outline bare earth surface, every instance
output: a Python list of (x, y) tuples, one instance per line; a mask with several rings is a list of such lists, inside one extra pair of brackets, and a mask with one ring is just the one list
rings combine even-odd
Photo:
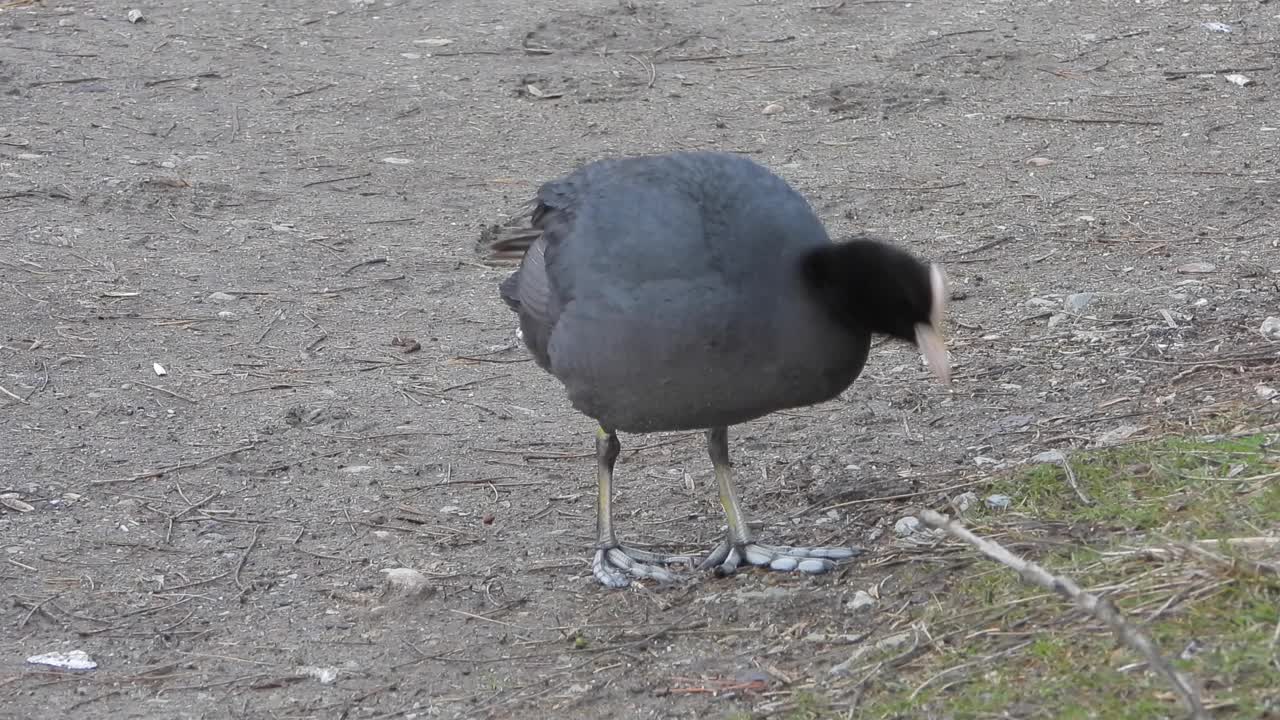
[[(0, 482), (0, 716), (18, 718), (716, 717), (777, 711), (796, 690), (822, 690), (859, 640), (887, 635), (948, 586), (946, 568), (912, 566), (892, 525), (917, 506), (939, 507), (993, 471), (1041, 452), (1157, 437), (1171, 427), (1260, 402), (1255, 385), (1276, 380), (1276, 349), (1258, 331), (1267, 315), (1280, 315), (1280, 72), (1280, 5), (1259, 2), (759, 2), (715, 0), (535, 2), (157, 2), (131, 25), (126, 3), (0, 3)], [(478, 263), (476, 239), (519, 208), (541, 182), (606, 155), (700, 148), (743, 151), (776, 170), (810, 198), (834, 236), (869, 230), (946, 264), (952, 279), (953, 389), (935, 384), (911, 347), (881, 344), (860, 380), (839, 401), (733, 428), (730, 447), (750, 514), (774, 543), (853, 542), (869, 555), (819, 579), (759, 572), (609, 593), (590, 579), (594, 486), (591, 422), (570, 409), (558, 384), (529, 363), (495, 287), (508, 270)], [(701, 435), (623, 436), (617, 521), (624, 540), (704, 553), (718, 541), (723, 521)], [(28, 655), (83, 649), (99, 667), (77, 675), (26, 663)], [(419, 597), (383, 596), (385, 568), (423, 571), (431, 584)], [(845, 607), (856, 591), (876, 587), (880, 601), (870, 612)]]

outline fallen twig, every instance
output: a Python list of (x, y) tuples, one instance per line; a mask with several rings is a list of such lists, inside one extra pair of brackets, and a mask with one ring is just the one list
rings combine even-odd
[(1111, 602), (1083, 590), (1070, 578), (1053, 575), (1035, 563), (1015, 555), (997, 542), (979, 537), (958, 523), (932, 510), (924, 509), (917, 515), (925, 524), (938, 529), (976, 548), (983, 554), (1017, 572), (1023, 581), (1054, 592), (1071, 601), (1078, 607), (1109, 626), (1122, 643), (1142, 656), (1154, 670), (1167, 679), (1187, 707), (1193, 720), (1209, 720), (1209, 716), (1194, 684), (1171, 666), (1165, 658), (1161, 656), (1151, 640), (1136, 626), (1128, 622)]
[(324, 179), (304, 183), (301, 187), (306, 188), (312, 187), (320, 185), (364, 178), (372, 176), (372, 172), (367, 172), (361, 174), (334, 178)]
[(1005, 120), (1018, 120), (1048, 122), (1076, 123), (1081, 124), (1119, 124), (1153, 126), (1163, 125), (1162, 121), (1115, 118), (1079, 118), (1052, 116), (1042, 116), (1026, 114), (1011, 114), (1005, 116)]
[(30, 403), (21, 397), (13, 393), (2, 386), (0, 386), (0, 393), (1, 393), (11, 398), (21, 404), (27, 405)]
[(1079, 486), (1077, 477), (1064, 453), (1059, 450), (1051, 450), (1036, 456), (1035, 460), (1055, 463), (1062, 467), (1065, 473), (1067, 482), (1070, 487), (1082, 504), (1088, 506), (1093, 505), (1093, 501), (1089, 498)]
[(1231, 73), (1258, 72), (1271, 70), (1274, 66), (1268, 65), (1263, 66), (1233, 67), (1209, 68), (1198, 68), (1179, 70), (1167, 70), (1162, 72), (1167, 80), (1174, 80), (1183, 79), (1195, 75), (1207, 75)]
[(349, 276), (351, 273), (360, 268), (377, 264), (384, 264), (388, 262), (388, 258), (384, 257), (376, 257), (364, 260), (353, 265), (343, 271), (342, 275)]
[(177, 463), (126, 477), (95, 480), (91, 481), (91, 485), (98, 485), (157, 478), (175, 471), (194, 468), (209, 462), (255, 448), (257, 443), (248, 444), (192, 461)]
[(220, 79), (223, 77), (217, 72), (208, 71), (184, 76), (160, 78), (143, 82), (143, 87), (153, 87), (164, 84), (196, 79)]
[(62, 84), (76, 84), (103, 80), (107, 79), (100, 76), (90, 76), (88, 77), (83, 77), (42, 81), (28, 83), (28, 88), (34, 88)]
[(260, 526), (255, 525), (250, 543), (246, 548), (239, 560), (233, 575), (233, 579), (238, 588), (242, 589), (242, 594), (250, 588), (246, 586), (241, 579), (241, 574), (247, 562), (249, 556), (258, 543), (260, 531)]
[(172, 390), (158, 386), (143, 382), (138, 382), (137, 384), (186, 402), (193, 404), (198, 404), (198, 401), (195, 399)]

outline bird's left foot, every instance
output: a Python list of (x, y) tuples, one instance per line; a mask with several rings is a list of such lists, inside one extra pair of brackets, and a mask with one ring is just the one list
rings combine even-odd
[(698, 567), (703, 570), (714, 570), (717, 575), (724, 576), (734, 574), (740, 565), (746, 564), (786, 572), (796, 571), (807, 574), (820, 574), (828, 572), (836, 567), (837, 561), (851, 558), (863, 553), (861, 549), (850, 547), (798, 547), (766, 545), (752, 542), (743, 544), (730, 544), (726, 539)]

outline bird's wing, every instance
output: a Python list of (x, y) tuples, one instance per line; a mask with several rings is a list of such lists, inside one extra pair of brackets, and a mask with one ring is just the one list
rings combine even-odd
[(503, 281), (499, 288), (502, 299), (519, 316), (522, 335), (529, 350), (539, 364), (545, 367), (549, 364), (548, 347), (551, 334), (567, 301), (557, 290), (548, 270), (559, 246), (570, 230), (576, 207), (573, 183), (570, 178), (545, 183), (539, 190), (537, 198), (522, 214), (521, 226), (510, 225), (493, 233), (487, 245), (487, 260), (491, 262), (519, 260), (520, 268)]

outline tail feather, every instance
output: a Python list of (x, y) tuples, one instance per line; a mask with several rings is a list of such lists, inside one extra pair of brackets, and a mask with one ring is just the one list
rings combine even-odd
[(477, 245), (477, 252), (485, 264), (499, 266), (519, 264), (527, 251), (541, 234), (541, 230), (532, 226), (531, 218), (534, 207), (532, 202), (527, 204), (523, 209), (500, 224), (490, 225), (482, 230)]

